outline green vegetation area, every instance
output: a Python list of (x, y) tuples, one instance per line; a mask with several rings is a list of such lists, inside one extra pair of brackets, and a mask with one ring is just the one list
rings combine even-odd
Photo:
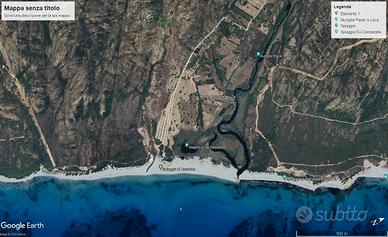
[(39, 170), (40, 165), (44, 165), (49, 171), (53, 168), (51, 163), (43, 146), (41, 143), (39, 133), (30, 117), (28, 110), (22, 105), (16, 96), (4, 90), (3, 95), (2, 102), (12, 104), (15, 108), (12, 113), (16, 114), (20, 118), (24, 118), (24, 120), (18, 121), (13, 121), (6, 119), (0, 119), (0, 128), (3, 132), (0, 138), (7, 139), (14, 137), (24, 136), (24, 138), (11, 141), (0, 142), (0, 152), (2, 155), (2, 164), (0, 167), (0, 175), (3, 175), (7, 177), (20, 178)]
[(254, 107), (256, 103), (254, 94), (246, 93), (243, 92), (242, 94), (237, 96), (239, 96), (239, 111), (236, 115), (232, 123), (230, 124), (229, 125), (230, 129), (234, 131), (238, 131), (242, 133), (244, 132), (247, 125), (248, 117), (247, 119), (249, 109)]
[[(236, 18), (240, 20), (245, 21), (243, 22), (247, 24), (251, 19), (253, 17), (251, 16), (237, 7), (234, 7), (232, 10), (232, 15)], [(242, 19), (239, 18), (241, 17)]]
[[(387, 148), (380, 141), (384, 140), (384, 134), (380, 133), (376, 133), (376, 130), (380, 131), (387, 129), (387, 125), (365, 125), (359, 126), (359, 131), (354, 140), (350, 140), (347, 136), (343, 136), (343, 133), (349, 133), (354, 129), (353, 126), (335, 123), (313, 118), (296, 115), (292, 116), (288, 110), (279, 108), (272, 104), (265, 103), (270, 99), (270, 94), (268, 93), (264, 102), (264, 106), (260, 109), (260, 129), (271, 141), (275, 147), (278, 155), (283, 162), (314, 164), (337, 163), (356, 156), (367, 154), (378, 154), (387, 153)], [(279, 122), (280, 118), (287, 118), (287, 122), (283, 122), (279, 127)]]
[(164, 14), (163, 14), (160, 20), (159, 21), (160, 26), (164, 28), (169, 27), (170, 27), (172, 23), (172, 19), (168, 16)]
[(260, 136), (255, 136), (254, 139), (252, 149), (253, 156), (251, 158), (251, 162), (248, 170), (260, 172), (265, 172), (270, 165), (275, 166), (272, 152), (265, 139)]
[(18, 168), (13, 165), (2, 165), (0, 168), (0, 175), (2, 175), (9, 178), (17, 178), (17, 179), (25, 177), (39, 170), (40, 166), (40, 164), (33, 162), (27, 162), (32, 160), (27, 157), (20, 157), (18, 158), (22, 160), (25, 162), (21, 168)]

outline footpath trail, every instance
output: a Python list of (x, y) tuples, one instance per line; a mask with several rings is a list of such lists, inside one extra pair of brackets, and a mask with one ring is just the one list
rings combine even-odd
[(32, 106), (31, 105), (28, 97), (26, 96), (25, 89), (23, 86), (12, 71), (12, 69), (11, 64), (5, 49), (2, 43), (0, 41), (0, 51), (7, 65), (7, 67), (3, 65), (2, 66), (2, 70), (6, 70), (10, 77), (14, 79), (14, 82), (18, 92), (21, 103), (27, 108), (33, 122), (39, 134), (40, 139), (52, 164), (54, 168), (56, 165), (54, 158), (47, 142), (45, 136), (36, 116)]
[(256, 13), (251, 19), (248, 24), (246, 28), (232, 21), (225, 16), (214, 26), (211, 30), (196, 46), (192, 51), (187, 60), (175, 84), (167, 105), (162, 114), (158, 124), (156, 133), (155, 137), (160, 140), (163, 144), (168, 146), (170, 137), (169, 134), (169, 127), (173, 118), (172, 113), (173, 115), (173, 110), (177, 94), (177, 88), (179, 88), (179, 83), (181, 83), (182, 79), (187, 68), (191, 60), (194, 55), (196, 50), (211, 36), (224, 21), (231, 22), (239, 27), (244, 31), (248, 31), (250, 26), (255, 18), (259, 15), (266, 3), (266, 0)]
[[(292, 104), (282, 104), (274, 99), (274, 91), (273, 80), (274, 72), (276, 69), (289, 71), (298, 74), (302, 75), (312, 80), (320, 81), (327, 80), (330, 76), (336, 69), (338, 67), (337, 62), (341, 51), (345, 50), (349, 50), (362, 44), (374, 43), (382, 40), (379, 39), (373, 39), (371, 40), (361, 40), (351, 45), (346, 46), (339, 48), (337, 52), (334, 60), (332, 64), (327, 71), (324, 76), (319, 76), (303, 71), (302, 70), (284, 65), (277, 65), (269, 69), (270, 72), (268, 76), (269, 80), (268, 84), (264, 87), (257, 97), (256, 114), (259, 114), (258, 110), (259, 104), (263, 101), (264, 95), (269, 88), (271, 91), (271, 99), (274, 104), (279, 107), (288, 109), (292, 114), (323, 120), (327, 122), (331, 122), (335, 123), (344, 124), (352, 126), (358, 126), (382, 120), (388, 119), (388, 113), (378, 117), (367, 120), (350, 122), (332, 118), (296, 111), (295, 108), (299, 98), (303, 93), (302, 91), (297, 98), (296, 102)], [(259, 129), (258, 118), (256, 120), (256, 132), (260, 134), (264, 138), (268, 144), (277, 162), (278, 166), (287, 165), (305, 167), (331, 167), (336, 166), (358, 159), (373, 158), (377, 158), (383, 160), (387, 160), (388, 158), (384, 155), (371, 154), (363, 155), (356, 156), (337, 163), (317, 164), (292, 163), (288, 162), (282, 162), (278, 156), (277, 157), (276, 151), (269, 140), (263, 135)]]

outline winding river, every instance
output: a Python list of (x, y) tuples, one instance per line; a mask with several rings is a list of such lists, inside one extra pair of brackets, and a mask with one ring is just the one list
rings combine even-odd
[(209, 146), (213, 147), (214, 142), (221, 137), (227, 135), (232, 135), (238, 142), (243, 148), (245, 163), (242, 167), (238, 167), (237, 163), (235, 159), (229, 152), (224, 149), (220, 148), (212, 148), (211, 147), (212, 151), (219, 152), (223, 153), (237, 170), (237, 176), (240, 176), (244, 171), (248, 169), (250, 164), (251, 160), (250, 152), (244, 138), (242, 134), (231, 130), (226, 128), (229, 124), (233, 123), (234, 120), (239, 111), (239, 104), (240, 106), (239, 97), (240, 94), (250, 92), (256, 80), (258, 71), (263, 60), (268, 50), (273, 43), (279, 30), (290, 13), (292, 8), (292, 4), (288, 1), (283, 7), (278, 16), (284, 16), (278, 19), (270, 35), (264, 45), (263, 49), (260, 51), (262, 56), (257, 57), (256, 62), (250, 77), (248, 81), (248, 85), (247, 87), (243, 85), (237, 88), (233, 91), (234, 100), (235, 104), (235, 108), (233, 112), (229, 118), (221, 121), (217, 126), (217, 130), (218, 134), (214, 132), (214, 136), (209, 142)]

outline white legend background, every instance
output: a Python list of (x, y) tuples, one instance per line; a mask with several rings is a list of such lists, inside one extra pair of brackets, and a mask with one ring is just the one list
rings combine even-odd
[(386, 38), (386, 1), (381, 1), (368, 2), (366, 1), (340, 1), (342, 2), (335, 1), (331, 1), (331, 38)]

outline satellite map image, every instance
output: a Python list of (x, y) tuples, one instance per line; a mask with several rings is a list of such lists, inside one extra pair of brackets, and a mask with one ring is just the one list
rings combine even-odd
[(0, 42), (0, 236), (114, 236), (207, 237), (227, 236), (240, 237), (388, 236), (388, 188), (388, 54), (386, 1), (274, 0), (110, 0), (22, 1), (1, 1)]

